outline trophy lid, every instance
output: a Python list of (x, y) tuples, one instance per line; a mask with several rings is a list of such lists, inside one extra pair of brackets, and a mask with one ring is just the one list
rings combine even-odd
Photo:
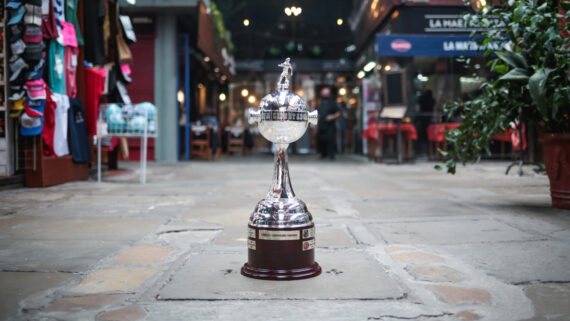
[(290, 62), (290, 58), (286, 58), (286, 60), (277, 66), (284, 68), (279, 78), (277, 85), (277, 91), (270, 94), (261, 99), (259, 106), (260, 111), (277, 111), (300, 112), (304, 112), (308, 110), (307, 105), (303, 98), (296, 94), (288, 90), (293, 72), (293, 68)]

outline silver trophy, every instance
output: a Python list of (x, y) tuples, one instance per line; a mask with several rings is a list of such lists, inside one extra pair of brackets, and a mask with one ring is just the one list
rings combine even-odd
[(289, 57), (279, 67), (283, 68), (277, 86), (278, 90), (262, 99), (257, 110), (249, 109), (248, 120), (250, 124), (257, 122), (261, 134), (276, 145), (274, 172), (272, 184), (265, 198), (258, 202), (249, 219), (248, 228), (248, 261), (242, 269), (242, 274), (249, 277), (277, 280), (288, 280), (312, 277), (320, 274), (321, 268), (314, 260), (315, 235), (312, 216), (304, 202), (295, 196), (290, 180), (287, 161), (287, 149), (290, 143), (294, 142), (303, 136), (309, 124), (316, 125), (318, 118), (317, 110), (309, 112), (305, 101), (298, 95), (289, 91), (289, 87), (292, 70)]

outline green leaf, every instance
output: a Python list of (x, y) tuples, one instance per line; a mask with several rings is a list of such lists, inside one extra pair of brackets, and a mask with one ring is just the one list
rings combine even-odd
[(434, 169), (438, 171), (441, 171), (443, 169), (441, 165), (437, 164), (438, 165), (434, 165)]
[(570, 1), (561, 1), (560, 4), (563, 10), (570, 10)]
[(518, 6), (518, 7), (514, 9), (513, 14), (513, 21), (515, 22), (519, 22), (523, 16), (524, 12), (524, 7), (521, 5)]
[(496, 72), (503, 75), (503, 74), (507, 73), (508, 69), (506, 65), (502, 64), (498, 64), (494, 66), (493, 65), (492, 71)]
[(546, 94), (546, 82), (550, 73), (553, 69), (545, 68), (538, 69), (529, 79), (528, 86), (530, 95), (534, 103), (545, 120), (550, 119), (550, 113), (548, 113), (548, 106)]
[(456, 172), (456, 165), (455, 160), (451, 159), (449, 159), (445, 164), (447, 168), (447, 173), (451, 174), (455, 174)]
[(510, 71), (499, 78), (499, 80), (516, 81), (526, 81), (530, 78), (527, 74), (527, 70), (520, 68), (515, 68)]
[(528, 65), (525, 58), (520, 54), (515, 52), (509, 51), (497, 51), (496, 53), (499, 58), (511, 66), (517, 68), (524, 68), (524, 69), (528, 68)]

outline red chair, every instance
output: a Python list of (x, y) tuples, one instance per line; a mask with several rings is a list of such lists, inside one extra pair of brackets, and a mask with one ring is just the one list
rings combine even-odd
[[(417, 133), (416, 129), (412, 124), (406, 123), (400, 124), (400, 128), (402, 135), (403, 150), (407, 151), (406, 152), (406, 159), (412, 159), (412, 141), (417, 139)], [(379, 157), (379, 161), (382, 162), (383, 158), (383, 139), (385, 135), (394, 139), (395, 140), (397, 138), (398, 124), (392, 123), (390, 124), (377, 124), (377, 139), (378, 147), (380, 151)], [(396, 147), (396, 144), (393, 145)]]
[(429, 145), (429, 158), (432, 160), (439, 160), (440, 153), (436, 151), (441, 148), (443, 151), (447, 151), (447, 143), (445, 137), (445, 132), (459, 127), (462, 123), (440, 123), (429, 125), (427, 129), (427, 133)]
[(377, 128), (377, 124), (369, 124), (368, 128), (365, 129), (362, 134), (362, 139), (366, 139), (367, 141), (367, 149), (368, 151), (367, 155), (369, 160), (377, 161), (376, 160), (376, 156), (378, 136)]

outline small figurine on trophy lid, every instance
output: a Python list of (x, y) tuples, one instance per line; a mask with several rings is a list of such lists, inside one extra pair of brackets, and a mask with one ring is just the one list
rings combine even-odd
[(248, 262), (244, 264), (241, 273), (248, 277), (273, 280), (291, 280), (313, 277), (321, 274), (321, 267), (314, 260), (315, 236), (314, 223), (305, 203), (296, 197), (291, 186), (287, 161), (287, 149), (289, 144), (301, 138), (309, 124), (316, 125), (318, 116), (317, 111), (309, 112), (305, 101), (299, 96), (289, 91), (290, 79), (292, 75), (292, 68), (289, 57), (279, 67), (283, 68), (277, 87), (277, 91), (264, 97), (260, 102), (258, 109), (249, 111), (249, 124), (258, 123), (260, 133), (276, 145), (274, 174), (272, 184), (267, 196), (258, 203), (250, 217), (248, 225)]

